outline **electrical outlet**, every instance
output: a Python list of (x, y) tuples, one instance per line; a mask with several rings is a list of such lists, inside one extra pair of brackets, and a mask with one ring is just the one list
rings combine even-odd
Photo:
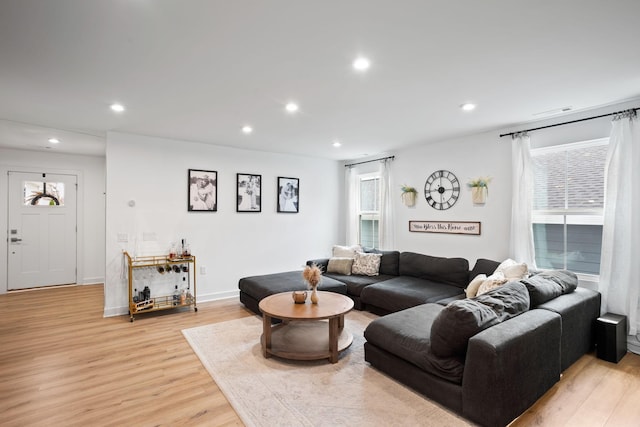
[(201, 266), (200, 269), (200, 274), (202, 275), (206, 275), (207, 273), (207, 267), (205, 266)]
[(149, 241), (149, 242), (153, 242), (157, 241), (157, 237), (155, 232), (143, 232), (142, 240), (146, 242)]
[(124, 243), (128, 242), (128, 234), (126, 233), (118, 233), (117, 236), (117, 240), (118, 242), (122, 242)]

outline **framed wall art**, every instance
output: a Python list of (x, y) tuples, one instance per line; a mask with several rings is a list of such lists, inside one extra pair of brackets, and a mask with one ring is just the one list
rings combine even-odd
[(238, 173), (237, 176), (237, 212), (261, 212), (261, 175), (246, 174)]
[(473, 235), (481, 235), (481, 222), (465, 221), (409, 221), (409, 231), (412, 232), (437, 233)]
[(192, 211), (213, 212), (217, 211), (217, 171), (213, 171), (190, 169), (188, 171), (188, 211)]
[(299, 178), (283, 177), (278, 177), (277, 182), (277, 192), (278, 196), (277, 203), (277, 212), (282, 213), (299, 213)]

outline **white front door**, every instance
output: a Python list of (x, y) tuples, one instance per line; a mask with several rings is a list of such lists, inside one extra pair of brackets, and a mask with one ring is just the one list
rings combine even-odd
[(72, 175), (14, 172), (9, 171), (8, 211), (8, 289), (12, 290), (55, 285), (76, 283), (76, 209), (77, 177)]

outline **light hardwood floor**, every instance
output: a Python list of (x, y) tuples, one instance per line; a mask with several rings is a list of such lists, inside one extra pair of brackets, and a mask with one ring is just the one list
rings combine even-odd
[[(0, 295), (0, 426), (106, 426), (181, 425), (230, 426), (243, 424), (180, 333), (182, 329), (240, 318), (253, 315), (235, 299), (199, 304), (199, 312), (187, 311), (141, 315), (131, 324), (127, 316), (103, 318), (103, 285), (93, 285), (49, 289)], [(585, 356), (565, 372), (561, 381), (515, 422), (514, 426), (640, 426), (640, 356), (627, 354), (619, 364), (604, 362), (590, 354)]]

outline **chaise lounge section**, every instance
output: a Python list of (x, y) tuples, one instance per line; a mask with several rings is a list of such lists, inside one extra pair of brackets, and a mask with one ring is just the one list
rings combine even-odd
[(505, 426), (528, 408), (560, 379), (560, 373), (581, 356), (592, 349), (594, 344), (593, 329), (600, 310), (600, 294), (586, 289), (576, 289), (577, 279), (571, 272), (541, 272), (529, 278), (505, 284), (477, 297), (455, 301), (445, 306), (438, 304), (425, 304), (387, 315), (371, 322), (365, 331), (365, 359), (374, 367), (469, 419), (483, 426)]
[[(281, 292), (290, 292), (296, 290), (306, 290), (306, 285), (304, 282), (300, 271), (291, 271), (287, 272), (247, 277), (240, 279), (239, 283), (240, 295), (239, 293), (240, 300), (246, 307), (255, 313), (261, 315), (259, 308), (259, 302), (266, 297)], [(347, 285), (341, 282), (328, 277), (324, 277), (317, 290), (339, 293), (345, 295), (347, 294)]]

